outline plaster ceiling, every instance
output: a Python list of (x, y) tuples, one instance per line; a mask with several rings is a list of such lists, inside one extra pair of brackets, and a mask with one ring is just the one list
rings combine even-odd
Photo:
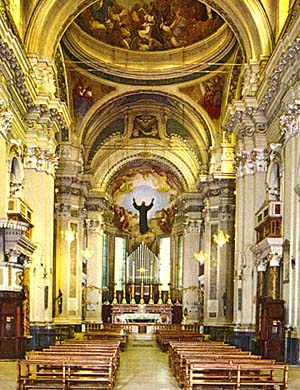
[(25, 34), (25, 41), (28, 51), (50, 58), (58, 52), (64, 71), (67, 103), (73, 117), (73, 133), (83, 146), (85, 167), (96, 179), (96, 185), (102, 191), (110, 187), (110, 178), (116, 180), (117, 173), (142, 161), (158, 161), (180, 181), (182, 190), (195, 190), (200, 171), (207, 171), (212, 148), (218, 147), (222, 141), (221, 125), (222, 113), (232, 99), (241, 97), (240, 79), (244, 63), (271, 54), (272, 36), (268, 19), (260, 2), (235, 0), (229, 1), (167, 0), (135, 0), (65, 1), (63, 5), (56, 0), (45, 0), (36, 4)]

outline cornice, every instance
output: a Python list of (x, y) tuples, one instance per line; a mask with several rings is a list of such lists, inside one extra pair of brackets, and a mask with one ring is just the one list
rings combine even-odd
[[(56, 128), (55, 132), (60, 131), (63, 138), (69, 138), (69, 129), (71, 121), (65, 106), (57, 99), (51, 99), (51, 97), (39, 96), (37, 92), (37, 85), (35, 79), (35, 73), (24, 52), (23, 49), (17, 39), (4, 23), (0, 16), (0, 44), (1, 70), (7, 83), (7, 90), (14, 105), (17, 105), (21, 116), (27, 120), (44, 123), (48, 119), (48, 126)], [(5, 40), (1, 37), (3, 31), (5, 31)], [(48, 72), (48, 79), (50, 77)]]

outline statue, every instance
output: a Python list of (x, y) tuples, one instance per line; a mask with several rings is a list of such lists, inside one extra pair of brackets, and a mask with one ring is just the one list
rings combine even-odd
[(154, 197), (149, 205), (144, 204), (146, 203), (145, 202), (144, 200), (141, 205), (137, 205), (135, 199), (133, 199), (133, 204), (134, 208), (138, 210), (140, 214), (139, 223), (140, 229), (140, 233), (143, 234), (147, 233), (149, 229), (147, 219), (147, 212), (153, 207), (154, 201)]
[(59, 292), (58, 295), (56, 299), (58, 307), (58, 313), (61, 314), (62, 312), (62, 306), (63, 294), (61, 290), (59, 288)]

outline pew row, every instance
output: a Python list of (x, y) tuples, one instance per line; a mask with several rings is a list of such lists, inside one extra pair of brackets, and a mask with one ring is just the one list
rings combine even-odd
[(25, 359), (18, 360), (17, 365), (17, 390), (57, 390), (110, 389), (113, 387), (117, 369), (119, 364), (120, 350), (121, 341), (112, 340), (111, 343), (107, 340), (102, 340), (90, 342), (70, 340), (61, 345), (52, 346), (42, 351), (38, 351), (32, 354), (28, 354)]
[(85, 358), (62, 360), (59, 356), (55, 359), (31, 359), (18, 361), (18, 371), (17, 390), (68, 390), (75, 389), (79, 390), (88, 389), (92, 390), (97, 389), (113, 389), (115, 374), (114, 376), (112, 358), (102, 358), (90, 360)]
[(243, 351), (237, 347), (228, 345), (224, 343), (210, 342), (200, 342), (194, 343), (182, 341), (170, 341), (168, 352), (169, 365), (180, 386), (187, 390), (193, 390), (199, 385), (230, 389), (243, 389), (253, 386), (253, 389), (263, 388), (264, 389), (270, 388), (275, 389), (287, 390), (288, 366), (284, 364), (279, 364), (270, 359), (263, 359), (258, 355), (253, 355), (248, 351)]
[[(235, 390), (249, 389), (251, 386), (254, 389), (273, 389), (278, 388), (282, 390), (288, 390), (288, 366), (283, 364), (258, 361), (244, 362), (242, 360), (239, 362), (226, 361), (214, 362), (188, 362), (187, 367), (188, 373), (184, 385), (184, 390), (192, 390), (199, 385), (203, 386), (208, 385), (210, 386), (231, 388)], [(275, 372), (279, 372), (279, 377), (274, 375)]]

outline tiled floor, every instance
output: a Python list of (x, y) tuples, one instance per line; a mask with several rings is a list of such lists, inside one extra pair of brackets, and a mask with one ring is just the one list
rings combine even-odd
[(179, 389), (176, 379), (173, 376), (168, 367), (167, 354), (160, 351), (153, 337), (141, 334), (133, 335), (132, 336), (125, 352), (121, 356), (120, 366), (118, 371), (115, 389), (120, 390), (170, 390)]
[[(121, 359), (116, 381), (115, 390), (171, 390), (180, 389), (176, 381), (172, 375), (168, 367), (167, 354), (161, 352), (157, 346), (154, 338), (145, 334), (137, 334), (131, 336), (126, 351), (121, 353)], [(16, 390), (16, 363), (11, 361), (0, 361), (0, 390)], [(289, 368), (289, 390), (300, 390), (300, 367), (294, 368)]]

